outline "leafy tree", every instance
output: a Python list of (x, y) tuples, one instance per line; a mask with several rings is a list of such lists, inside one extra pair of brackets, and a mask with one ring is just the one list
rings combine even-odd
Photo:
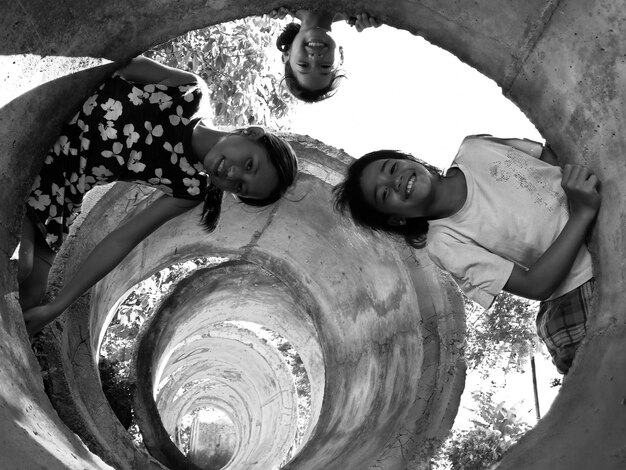
[[(503, 292), (496, 299), (492, 307), (486, 310), (465, 297), (467, 327), (466, 358), (469, 368), (479, 372), (483, 378), (490, 376), (495, 368), (500, 368), (506, 373), (512, 370), (522, 371), (529, 357), (542, 351), (541, 344), (536, 332), (535, 320), (539, 303)], [(506, 406), (504, 402), (495, 403), (493, 399), (494, 389), (500, 387), (496, 384), (497, 380), (491, 379), (491, 388), (472, 393), (473, 400), (478, 404), (474, 411), (473, 428), (453, 431), (432, 460), (432, 468), (438, 470), (479, 470), (486, 469), (501, 459), (503, 453), (531, 427), (527, 423), (519, 418), (514, 408)]]
[(135, 384), (129, 380), (130, 363), (134, 343), (142, 325), (154, 312), (154, 308), (178, 281), (194, 270), (220, 262), (224, 258), (214, 258), (202, 257), (173, 265), (163, 269), (152, 276), (137, 284), (124, 300), (120, 304), (107, 330), (100, 349), (99, 370), (102, 388), (105, 395), (112, 409), (123, 426), (129, 431), (136, 445), (143, 446), (141, 435), (135, 422), (132, 407), (132, 401), (135, 388)]
[(133, 422), (132, 399), (135, 388), (135, 384), (130, 382), (125, 374), (120, 373), (120, 362), (114, 361), (104, 358), (99, 361), (99, 370), (102, 383), (103, 392), (116, 416), (122, 425), (127, 429), (131, 426)]
[(493, 400), (493, 390), (480, 390), (482, 391), (473, 392), (472, 396), (478, 405), (478, 407), (475, 411), (476, 417), (473, 421), (476, 427), (488, 428), (497, 432), (502, 438), (505, 443), (507, 448), (520, 437), (530, 429), (530, 425), (518, 417), (517, 410), (513, 407), (507, 408), (504, 402), (495, 403)]
[(517, 417), (516, 409), (505, 407), (503, 402), (493, 403), (493, 391), (472, 393), (479, 407), (475, 411), (474, 428), (467, 430), (455, 431), (444, 443), (438, 453), (433, 459), (433, 468), (440, 470), (480, 470), (487, 469), (502, 458), (506, 450), (531, 428), (529, 424)]
[(559, 387), (562, 385), (562, 381), (561, 378), (555, 378), (551, 380), (550, 381), (550, 387), (555, 388), (555, 387)]
[[(132, 399), (134, 384), (129, 381), (129, 371), (133, 345), (143, 323), (149, 319), (162, 298), (172, 290), (178, 282), (195, 270), (224, 262), (227, 258), (209, 257), (200, 257), (167, 267), (135, 285), (126, 298), (122, 300), (107, 330), (100, 351), (100, 374), (103, 390), (118, 418), (129, 431), (137, 445), (142, 445), (141, 436), (133, 420)], [(269, 343), (279, 351), (291, 370), (298, 397), (298, 427), (293, 445), (285, 461), (289, 460), (293, 452), (301, 442), (309, 422), (311, 411), (311, 388), (307, 372), (299, 354), (287, 340), (272, 330), (262, 327), (262, 340)], [(182, 425), (178, 427), (173, 437), (183, 452), (188, 453), (192, 419), (198, 409), (183, 419)], [(231, 323), (237, 328), (246, 328), (245, 322), (221, 322), (214, 324), (215, 328)], [(195, 380), (186, 384), (181, 393), (198, 384), (203, 380)]]
[(281, 83), (283, 70), (279, 52), (275, 46), (275, 41), (286, 21), (257, 17), (251, 17), (192, 31), (173, 39), (146, 53), (146, 55), (164, 64), (196, 73), (208, 83), (215, 125), (237, 126), (260, 125), (281, 129), (289, 123), (289, 111), (296, 101)]
[(537, 302), (519, 297), (503, 292), (496, 299), (492, 307), (486, 310), (465, 297), (467, 324), (467, 334), (466, 357), (469, 368), (479, 370), (486, 376), (494, 367), (499, 367), (506, 371), (512, 367), (520, 372), (528, 357), (541, 351), (540, 341), (536, 333), (535, 320), (538, 308)]
[(200, 257), (167, 267), (135, 285), (128, 295), (119, 305), (115, 315), (111, 321), (102, 342), (100, 353), (101, 358), (106, 358), (117, 363), (117, 374), (128, 375), (134, 342), (143, 323), (151, 317), (158, 302), (183, 278), (189, 275), (192, 271), (224, 261), (224, 258)]
[(487, 428), (477, 427), (468, 431), (461, 431), (455, 434), (450, 442), (450, 445), (447, 456), (450, 462), (450, 466), (451, 470), (480, 470), (487, 469), (501, 458), (505, 450), (505, 445), (497, 431)]

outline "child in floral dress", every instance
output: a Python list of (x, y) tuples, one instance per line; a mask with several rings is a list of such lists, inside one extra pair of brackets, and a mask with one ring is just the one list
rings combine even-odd
[[(228, 133), (215, 130), (199, 115), (205, 87), (197, 75), (161, 65), (141, 56), (135, 59), (108, 79), (87, 99), (51, 148), (26, 202), (27, 216), (24, 221), (20, 248), (18, 277), (21, 303), (29, 332), (33, 333), (59, 315), (78, 297), (112, 269), (141, 241), (166, 221), (204, 202), (202, 224), (211, 231), (217, 223), (223, 191), (233, 192), (243, 202), (257, 206), (274, 203), (294, 181), (297, 170), (295, 154), (287, 142), (257, 126)], [(107, 237), (86, 260), (85, 265), (49, 305), (39, 306), (46, 289), (49, 269), (72, 223), (80, 212), (84, 195), (94, 186), (115, 181), (133, 182), (157, 188), (165, 194)]]

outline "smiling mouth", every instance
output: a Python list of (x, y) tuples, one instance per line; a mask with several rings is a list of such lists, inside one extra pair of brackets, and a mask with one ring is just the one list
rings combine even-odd
[(225, 157), (222, 157), (222, 158), (217, 165), (214, 170), (214, 174), (219, 177), (220, 177), (220, 174), (223, 170), (225, 166)]
[(408, 198), (413, 188), (414, 184), (416, 180), (416, 175), (414, 174), (412, 174), (409, 178), (406, 185), (405, 192), (405, 198)]
[(305, 47), (312, 49), (316, 51), (320, 51), (324, 49), (328, 48), (328, 46), (325, 42), (318, 40), (310, 40), (305, 43)]

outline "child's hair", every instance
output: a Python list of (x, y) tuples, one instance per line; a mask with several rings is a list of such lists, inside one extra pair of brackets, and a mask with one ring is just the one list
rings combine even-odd
[[(332, 70), (332, 79), (330, 83), (327, 87), (317, 90), (310, 90), (301, 86), (297, 79), (289, 62), (287, 60), (284, 65), (285, 69), (284, 81), (288, 89), (293, 96), (302, 101), (309, 103), (319, 102), (331, 97), (335, 94), (341, 81), (346, 76), (338, 69)], [(291, 48), (293, 42), (300, 29), (300, 24), (292, 22), (285, 27), (279, 36), (276, 42), (277, 49), (283, 52), (288, 52)], [(343, 48), (339, 46), (340, 63), (343, 63)]]
[(283, 139), (277, 136), (269, 131), (265, 130), (265, 134), (261, 137), (259, 141), (265, 148), (268, 154), (269, 160), (276, 170), (278, 174), (279, 183), (275, 189), (265, 199), (251, 199), (240, 197), (241, 201), (252, 206), (262, 207), (273, 203), (280, 199), (285, 192), (293, 183), (297, 174), (297, 157), (295, 152), (291, 146)]
[(389, 215), (380, 212), (368, 204), (363, 196), (363, 189), (360, 185), (360, 181), (365, 168), (372, 163), (383, 159), (412, 160), (423, 165), (429, 172), (442, 176), (441, 170), (408, 154), (393, 150), (379, 150), (365, 155), (361, 158), (356, 160), (349, 166), (345, 180), (333, 188), (335, 209), (344, 215), (347, 211), (357, 225), (375, 230), (403, 236), (407, 244), (415, 248), (423, 248), (426, 244), (426, 237), (428, 230), (428, 220), (424, 217), (407, 218), (404, 225), (389, 225)]
[(212, 184), (209, 179), (209, 181), (205, 190), (205, 194), (200, 223), (204, 230), (210, 233), (216, 228), (221, 212), (221, 204), (223, 195), (223, 191)]
[[(263, 136), (259, 141), (265, 148), (270, 162), (276, 170), (278, 175), (278, 184), (270, 194), (264, 199), (255, 199), (239, 197), (240, 201), (251, 206), (262, 207), (276, 202), (286, 191), (293, 183), (297, 174), (297, 159), (296, 154), (292, 147), (283, 139), (266, 130)], [(206, 231), (210, 232), (214, 230), (217, 225), (221, 210), (221, 203), (223, 192), (210, 182), (206, 190), (201, 220), (201, 224)], [(241, 133), (243, 129), (234, 131), (234, 133)]]

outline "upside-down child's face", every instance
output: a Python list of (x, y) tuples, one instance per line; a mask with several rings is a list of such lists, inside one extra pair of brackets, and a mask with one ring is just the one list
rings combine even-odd
[(337, 45), (327, 30), (318, 27), (307, 29), (301, 29), (296, 36), (289, 51), (284, 53), (283, 60), (288, 61), (299, 84), (304, 88), (311, 91), (315, 91), (327, 88), (331, 84), (334, 77), (334, 71), (339, 65), (338, 54), (336, 54)]
[(279, 183), (278, 172), (271, 162), (266, 148), (260, 141), (265, 135), (262, 128), (249, 128), (241, 133), (229, 134), (218, 141), (205, 156), (203, 160), (203, 165), (212, 182), (220, 189), (248, 199), (266, 199), (275, 189)]
[(432, 197), (432, 183), (434, 176), (421, 164), (413, 160), (385, 159), (373, 162), (366, 166), (360, 178), (360, 187), (366, 203), (381, 213), (388, 215), (392, 218), (409, 218), (427, 216)]

